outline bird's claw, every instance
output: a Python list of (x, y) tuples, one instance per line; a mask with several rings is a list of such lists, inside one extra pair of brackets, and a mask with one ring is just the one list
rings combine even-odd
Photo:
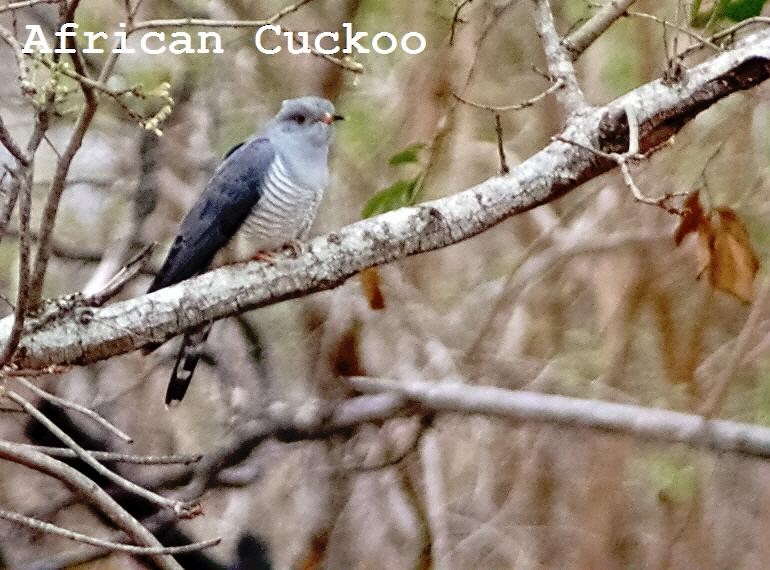
[(303, 243), (297, 239), (293, 239), (283, 244), (282, 248), (290, 257), (294, 258), (299, 257), (303, 253), (305, 248)]
[(277, 256), (277, 252), (273, 251), (258, 251), (250, 258), (254, 261), (262, 261), (266, 263), (271, 265), (275, 263)]

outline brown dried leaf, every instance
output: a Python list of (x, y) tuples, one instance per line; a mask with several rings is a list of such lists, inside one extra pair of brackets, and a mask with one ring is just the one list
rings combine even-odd
[(759, 268), (759, 261), (751, 243), (749, 234), (744, 224), (735, 211), (728, 208), (717, 208), (712, 215), (711, 236), (709, 243), (709, 280), (712, 286), (733, 295), (742, 301), (747, 303), (752, 300), (754, 279)]
[(385, 308), (384, 296), (381, 287), (381, 279), (379, 269), (375, 267), (363, 270), (359, 275), (361, 282), (364, 294), (368, 301), (370, 308), (374, 310), (381, 310)]
[(674, 236), (676, 245), (680, 245), (686, 235), (692, 232), (698, 231), (703, 225), (708, 223), (699, 200), (699, 191), (695, 191), (688, 196), (683, 206), (683, 213), (679, 224), (676, 229)]

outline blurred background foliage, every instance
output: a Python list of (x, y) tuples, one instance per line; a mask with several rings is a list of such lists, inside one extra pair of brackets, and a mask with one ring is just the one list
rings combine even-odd
[[(384, 267), (365, 290), (379, 289), (384, 307), (373, 311), (357, 278), (340, 288), (217, 323), (189, 394), (179, 409), (164, 411), (162, 401), (176, 343), (150, 357), (129, 355), (49, 378), (47, 387), (98, 409), (135, 437), (134, 449), (150, 454), (210, 450), (238, 423), (257, 416), (276, 400), (296, 405), (338, 399), (347, 393), (338, 376), (352, 374), (490, 385), (697, 411), (724, 368), (752, 306), (710, 286), (701, 265), (697, 234), (673, 243), (678, 217), (635, 201), (614, 171), (537, 210), (511, 219), (470, 241)], [(165, 82), (175, 105), (159, 136), (107, 98), (70, 172), (56, 229), (56, 254), (45, 285), (48, 297), (82, 289), (126, 260), (142, 244), (158, 240), (157, 267), (182, 218), (226, 150), (256, 131), (285, 99), (311, 93), (329, 97), (347, 120), (338, 126), (331, 166), (333, 177), (314, 231), (318, 234), (403, 204), (450, 195), (496, 174), (499, 168), (494, 114), (459, 103), (452, 93), (492, 105), (522, 102), (547, 88), (542, 50), (532, 24), (531, 1), (504, 0), (434, 1), (316, 0), (285, 20), (295, 30), (337, 30), (344, 21), (363, 31), (420, 32), (428, 39), (424, 54), (356, 55), (365, 72), (357, 75), (311, 55), (261, 55), (253, 47), (253, 30), (221, 29), (225, 55), (121, 55), (110, 88), (141, 86), (143, 96), (124, 98), (133, 111), (148, 118), (165, 106)], [(205, 516), (177, 525), (189, 537), (226, 536), (209, 554), (222, 566), (233, 560), (242, 535), (260, 536), (277, 568), (319, 567), (321, 557), (328, 568), (419, 568), (428, 546), (441, 537), (444, 550), (436, 568), (768, 568), (770, 548), (763, 531), (770, 522), (770, 466), (759, 460), (658, 445), (575, 429), (506, 423), (492, 418), (441, 416), (429, 427), (440, 452), (443, 537), (426, 535), (425, 482), (417, 454), (383, 469), (361, 470), (408, 447), (415, 423), (408, 419), (362, 431), (350, 439), (288, 445), (267, 441), (248, 459), (255, 473), (236, 487), (216, 486), (205, 496)], [(763, 86), (724, 99), (698, 117), (668, 146), (633, 171), (637, 184), (649, 196), (698, 190), (704, 209), (729, 208), (740, 218), (762, 266), (770, 254), (770, 88)], [(681, 50), (694, 40), (649, 18), (630, 14), (613, 25), (577, 62), (579, 77), (591, 104), (600, 105), (663, 74), (675, 42)], [(770, 425), (770, 314), (765, 306), (743, 365), (738, 365), (719, 416)], [(84, 506), (69, 507), (65, 490), (24, 469), (2, 464), (1, 503), (73, 528), (90, 529), (99, 523)], [(705, 35), (769, 10), (758, 0), (639, 0), (631, 8)], [(532, 107), (500, 116), (507, 161), (512, 168), (548, 143), (564, 121), (551, 97)], [(144, 0), (137, 19), (189, 17), (255, 19), (275, 13), (284, 2)], [(80, 93), (67, 79), (57, 118), (37, 161), (33, 216), (40, 213), (56, 157), (69, 132)], [(74, 547), (65, 541), (30, 534), (2, 523), (0, 546), (10, 567), (24, 568)], [(19, 95), (10, 51), (0, 45), (0, 115), (20, 140), (31, 129), (32, 109)], [(125, 19), (122, 2), (82, 0), (76, 20), (84, 30), (113, 30)], [(11, 300), (15, 292), (17, 241), (7, 236), (0, 245), (0, 291)], [(554, 1), (560, 32), (565, 33), (591, 16), (592, 4), (582, 0)], [(40, 5), (0, 16), (8, 26), (37, 23), (52, 31), (56, 8)], [(3, 438), (23, 440), (32, 432), (22, 415), (6, 413), (0, 421)], [(129, 567), (127, 558), (116, 558), (81, 567)], [(141, 295), (150, 279), (144, 275), (124, 295)], [(50, 73), (38, 63), (32, 72), (37, 85), (47, 81)], [(148, 467), (129, 471), (138, 481), (153, 477)], [(767, 288), (766, 274), (760, 269), (755, 289)], [(711, 54), (706, 49), (685, 63), (691, 65)]]

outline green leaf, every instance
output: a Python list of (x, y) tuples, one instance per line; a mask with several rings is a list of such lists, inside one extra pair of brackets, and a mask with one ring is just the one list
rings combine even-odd
[(713, 28), (717, 24), (726, 20), (737, 22), (759, 15), (768, 0), (715, 0), (711, 8), (702, 11), (700, 10), (701, 0), (695, 0), (691, 6), (690, 25), (696, 28), (708, 27)]
[(739, 22), (752, 17), (760, 15), (763, 7), (767, 0), (732, 0), (723, 9), (723, 16), (735, 22)]
[(414, 143), (391, 157), (389, 161), (389, 164), (394, 166), (402, 164), (417, 163), (419, 159), (418, 155), (419, 151), (425, 147), (425, 143)]
[(367, 201), (362, 211), (362, 218), (368, 218), (389, 211), (413, 204), (419, 192), (419, 177), (408, 180), (400, 180), (388, 187), (378, 192)]

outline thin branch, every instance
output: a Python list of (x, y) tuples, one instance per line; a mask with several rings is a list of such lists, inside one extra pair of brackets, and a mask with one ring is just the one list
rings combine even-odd
[(0, 118), (0, 142), (22, 166), (29, 166), (30, 159), (22, 149), (17, 144), (10, 134), (1, 117)]
[(172, 555), (181, 554), (203, 550), (217, 545), (221, 542), (221, 538), (217, 538), (181, 546), (165, 547), (144, 547), (119, 543), (100, 539), (74, 531), (69, 530), (56, 525), (17, 513), (0, 509), (0, 519), (10, 521), (27, 527), (37, 532), (42, 532), (66, 538), (71, 540), (117, 552), (124, 552), (137, 555)]
[(39, 239), (39, 245), (36, 256), (29, 289), (30, 308), (35, 308), (39, 305), (48, 264), (52, 250), (51, 242), (59, 206), (72, 160), (79, 149), (96, 111), (98, 103), (95, 97), (86, 97), (85, 104), (76, 122), (73, 133), (61, 157), (57, 162), (56, 169), (38, 231)]
[(12, 32), (0, 24), (0, 38), (2, 38), (12, 51), (16, 64), (20, 88), (23, 96), (29, 96), (35, 94), (35, 89), (34, 85), (29, 79), (29, 68), (23, 54), (22, 48), (18, 41)]
[[(770, 17), (764, 16), (758, 16), (749, 18), (735, 24), (708, 37), (708, 42), (715, 43), (734, 34), (743, 29), (757, 24), (761, 24), (765, 25), (770, 24)], [(697, 51), (701, 50), (706, 43), (690, 46), (675, 56), (678, 59), (682, 59)]]
[(503, 175), (510, 173), (510, 169), (507, 163), (504, 146), (503, 137), (503, 132), (501, 118), (500, 114), (495, 114), (495, 128), (496, 132), (498, 153), (500, 164), (500, 174)]
[(570, 54), (562, 43), (557, 31), (549, 0), (535, 0), (535, 23), (539, 37), (541, 38), (550, 76), (556, 81), (561, 79), (564, 85), (563, 89), (556, 91), (556, 98), (569, 117), (586, 110), (588, 106), (584, 95), (578, 83), (575, 71)]
[(110, 88), (102, 82), (72, 70), (65, 66), (56, 66), (53, 61), (45, 57), (34, 55), (34, 59), (50, 69), (54, 69), (59, 73), (76, 81), (84, 88), (93, 90), (114, 100), (118, 106), (122, 108), (131, 119), (140, 122), (144, 121), (145, 117), (128, 106), (123, 99), (127, 95), (131, 95), (138, 98), (142, 98), (142, 92), (138, 87), (116, 90)]
[(98, 291), (84, 298), (84, 304), (88, 306), (97, 307), (101, 306), (120, 292), (126, 284), (144, 269), (150, 258), (157, 244), (151, 243), (143, 248), (133, 257)]
[(294, 12), (313, 0), (299, 0), (298, 2), (288, 5), (271, 16), (265, 19), (257, 20), (219, 20), (195, 18), (159, 19), (142, 21), (135, 24), (127, 33), (130, 33), (145, 29), (172, 28), (176, 28), (188, 26), (220, 28), (224, 27), (229, 28), (254, 28), (274, 24), (286, 16)]
[(0, 6), (0, 13), (21, 9), (40, 4), (51, 4), (58, 3), (62, 0), (23, 0), (19, 1)]
[(576, 60), (582, 53), (618, 19), (622, 17), (626, 11), (636, 0), (613, 0), (598, 11), (584, 24), (564, 38), (562, 42), (564, 46), (568, 51), (572, 60)]
[(639, 123), (635, 110), (629, 106), (625, 106), (624, 110), (626, 115), (628, 127), (628, 150), (624, 153), (607, 153), (596, 149), (588, 145), (559, 136), (553, 138), (557, 140), (571, 144), (611, 161), (615, 162), (619, 167), (625, 184), (632, 194), (636, 201), (662, 208), (670, 213), (679, 214), (680, 210), (667, 205), (673, 197), (686, 197), (690, 192), (668, 193), (658, 198), (650, 198), (644, 195), (635, 182), (629, 168), (629, 162), (643, 159), (647, 156), (640, 153)]
[(69, 448), (75, 452), (78, 457), (91, 468), (123, 489), (142, 497), (154, 504), (171, 510), (181, 517), (189, 517), (194, 516), (200, 512), (200, 507), (196, 505), (185, 504), (183, 502), (163, 497), (136, 484), (106, 468), (45, 415), (23, 397), (13, 391), (7, 390), (4, 395), (19, 405), (31, 416), (39, 422), (57, 438)]
[(0, 369), (12, 360), (22, 337), (24, 324), (29, 305), (30, 261), (30, 227), (32, 192), (32, 172), (31, 168), (25, 168), (21, 174), (17, 176), (18, 189), (20, 197), (19, 212), (19, 231), (20, 235), (19, 248), (17, 297), (13, 317), (13, 325), (0, 357)]
[(515, 111), (530, 107), (564, 86), (564, 80), (559, 78), (547, 89), (535, 96), (527, 100), (515, 104), (500, 106), (496, 106), (475, 102), (463, 97), (456, 93), (452, 93), (456, 99), (465, 104), (478, 109), (489, 111), (495, 113), (501, 113), (511, 111)]
[[(357, 397), (342, 401), (330, 413), (320, 407), (310, 414), (305, 411), (297, 413), (286, 411), (282, 416), (260, 421), (242, 430), (232, 439), (213, 452), (207, 454), (194, 468), (191, 474), (184, 474), (181, 480), (187, 483), (175, 493), (184, 500), (193, 500), (201, 496), (222, 471), (246, 459), (255, 447), (270, 439), (286, 442), (307, 441), (328, 438), (331, 434), (347, 432), (352, 428), (365, 423), (380, 423), (409, 412), (410, 408), (402, 397), (394, 394), (377, 394)], [(158, 485), (167, 487), (180, 484), (167, 478)]]
[[(140, 465), (187, 465), (199, 462), (203, 456), (202, 454), (184, 454), (153, 456), (134, 455), (112, 452), (86, 450), (86, 452), (96, 460)], [(77, 454), (71, 449), (60, 447), (41, 446), (19, 443), (18, 445), (42, 452), (52, 457), (77, 458)], [(11, 411), (26, 413), (23, 409)]]
[[(75, 469), (62, 462), (37, 451), (12, 443), (0, 441), (0, 458), (24, 465), (28, 467), (49, 475), (61, 481), (97, 507), (119, 528), (125, 531), (136, 543), (155, 548), (164, 548), (154, 535), (144, 527), (130, 514), (102, 489), (90, 479)], [(165, 556), (153, 555), (151, 559), (164, 570), (184, 570), (173, 558)]]
[(657, 441), (686, 444), (695, 447), (727, 452), (736, 452), (761, 457), (770, 457), (770, 428), (762, 426), (722, 420), (706, 419), (701, 416), (661, 409), (532, 392), (508, 390), (494, 387), (469, 385), (457, 383), (435, 383), (355, 377), (348, 379), (356, 390), (365, 393), (393, 393), (407, 398), (429, 411), (498, 416), (512, 420), (548, 423), (572, 428), (581, 427)]
[(132, 438), (95, 411), (79, 404), (56, 396), (40, 388), (23, 377), (15, 377), (13, 378), (41, 398), (58, 406), (76, 411), (97, 423), (122, 440), (127, 443), (134, 443)]
[(731, 26), (712, 35), (709, 39), (712, 42), (728, 37), (734, 34), (738, 31), (750, 26), (758, 24), (763, 24), (765, 25), (770, 24), (770, 17), (766, 16), (757, 16), (745, 19)]
[(474, 0), (462, 0), (456, 4), (452, 19), (451, 25), (450, 26), (449, 45), (453, 47), (456, 33), (457, 24), (461, 22), (460, 13), (464, 7), (471, 3)]
[(676, 24), (665, 19), (649, 13), (633, 11), (627, 11), (622, 15), (629, 17), (634, 17), (644, 19), (648, 19), (658, 23), (668, 28), (674, 29), (686, 35), (700, 44), (707, 46), (717, 52), (721, 52), (725, 49), (716, 44), (710, 39), (700, 35), (687, 27)]

